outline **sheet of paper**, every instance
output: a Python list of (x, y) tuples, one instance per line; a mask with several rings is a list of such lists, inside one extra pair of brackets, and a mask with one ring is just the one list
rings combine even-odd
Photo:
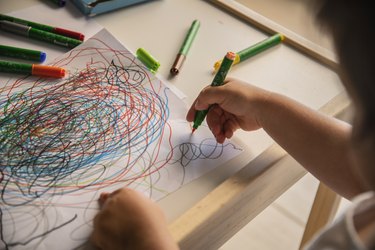
[(0, 211), (1, 232), (0, 249), (73, 249), (85, 243), (92, 230), (92, 220), (98, 209), (97, 200), (100, 193), (127, 186), (142, 192), (153, 200), (157, 200), (243, 152), (241, 148), (229, 141), (222, 145), (216, 143), (207, 127), (202, 126), (192, 135), (191, 125), (184, 120), (187, 108), (183, 101), (150, 72), (130, 52), (104, 29), (85, 43), (51, 62), (52, 65), (64, 67), (69, 74), (63, 79), (56, 80), (33, 77), (12, 78), (2, 82), (0, 92), (0, 178), (1, 188)]

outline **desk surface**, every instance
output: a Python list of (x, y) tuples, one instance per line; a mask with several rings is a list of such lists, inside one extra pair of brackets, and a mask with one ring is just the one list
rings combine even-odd
[[(186, 100), (187, 104), (191, 103), (202, 88), (212, 81), (212, 64), (228, 51), (238, 51), (265, 38), (266, 35), (238, 19), (224, 12), (208, 2), (196, 0), (161, 0), (149, 2), (91, 18), (107, 29), (133, 52), (140, 47), (145, 48), (161, 62), (159, 73), (163, 78), (168, 78), (170, 68), (184, 38), (187, 30), (193, 20), (198, 19), (201, 23), (201, 27), (190, 51), (180, 74), (169, 81), (187, 96)], [(263, 88), (284, 94), (301, 102), (317, 110), (344, 91), (338, 77), (334, 72), (287, 46), (282, 45), (271, 49), (233, 68), (229, 76), (242, 79)], [(158, 202), (166, 213), (169, 220), (173, 221), (191, 208), (200, 200), (240, 169), (271, 146), (274, 142), (262, 131), (247, 133), (241, 131), (236, 134), (236, 138), (248, 146), (244, 157), (228, 162), (214, 171), (185, 186)], [(0, 0), (0, 8), (2, 13), (7, 13), (39, 4), (47, 4), (48, 1), (28, 0), (7, 1)], [(301, 176), (301, 171), (297, 171), (295, 175), (287, 179), (295, 181)], [(269, 191), (273, 199), (277, 198), (276, 192)], [(257, 166), (253, 166), (254, 174), (260, 171)], [(275, 189), (281, 188), (274, 184)]]
[[(293, 1), (295, 0), (270, 0), (266, 1), (258, 0), (236, 0), (236, 1), (270, 19), (276, 22), (299, 35), (320, 46), (329, 50), (333, 51), (333, 45), (327, 34), (321, 30), (321, 27), (317, 26), (314, 16), (313, 7), (309, 5), (309, 0)], [(273, 9), (269, 7), (273, 5)], [(288, 14), (293, 12), (293, 15)]]

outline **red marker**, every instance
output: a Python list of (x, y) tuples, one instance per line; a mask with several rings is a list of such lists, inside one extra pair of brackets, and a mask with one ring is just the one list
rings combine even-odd
[(0, 15), (0, 20), (2, 20), (20, 24), (27, 26), (28, 26), (41, 30), (53, 33), (72, 38), (83, 41), (84, 39), (84, 34), (78, 32), (65, 29), (42, 24), (29, 21), (1, 14)]

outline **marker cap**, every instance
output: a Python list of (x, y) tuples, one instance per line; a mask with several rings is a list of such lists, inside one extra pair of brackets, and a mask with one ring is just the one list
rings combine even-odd
[(40, 55), (40, 62), (44, 62), (46, 60), (46, 56), (47, 56), (45, 52), (41, 52)]
[(227, 58), (231, 60), (235, 60), (236, 56), (236, 53), (232, 52), (227, 52), (226, 57)]
[(139, 48), (136, 52), (137, 58), (153, 73), (155, 73), (158, 69), (160, 67), (160, 63), (150, 54), (144, 49), (143, 48)]
[(47, 77), (61, 78), (65, 76), (65, 69), (57, 67), (52, 66), (40, 65), (33, 64), (32, 69), (32, 75), (42, 76)]
[(61, 28), (56, 28), (58, 27), (54, 28), (54, 32), (57, 34), (58, 34), (69, 37), (82, 41), (84, 41), (84, 36), (85, 38), (84, 34), (77, 32)]

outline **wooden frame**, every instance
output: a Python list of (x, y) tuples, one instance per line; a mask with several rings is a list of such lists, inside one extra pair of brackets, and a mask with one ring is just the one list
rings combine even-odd
[(328, 67), (336, 71), (337, 69), (337, 60), (333, 52), (314, 43), (297, 34), (265, 17), (243, 5), (233, 0), (207, 0), (210, 2), (235, 15), (249, 23), (268, 34), (272, 34), (279, 33), (283, 34), (285, 37), (284, 43), (297, 50)]

